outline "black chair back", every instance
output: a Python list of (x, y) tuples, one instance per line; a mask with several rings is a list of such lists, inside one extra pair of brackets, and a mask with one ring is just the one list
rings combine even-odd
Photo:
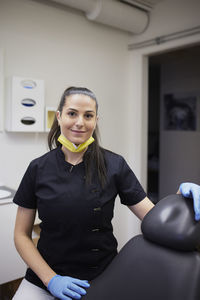
[(193, 200), (184, 198), (180, 195), (171, 195), (159, 201), (156, 205), (145, 217), (141, 226), (143, 234), (137, 236), (131, 239), (121, 250), (104, 272), (97, 278), (91, 282), (91, 286), (87, 291), (87, 295), (82, 298), (85, 300), (180, 300), (200, 300), (200, 254), (197, 250), (200, 243), (200, 222), (195, 222), (192, 201)]

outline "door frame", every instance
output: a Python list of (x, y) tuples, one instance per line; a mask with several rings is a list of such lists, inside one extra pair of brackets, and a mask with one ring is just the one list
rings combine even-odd
[(146, 191), (147, 185), (147, 169), (148, 163), (147, 159), (148, 151), (148, 76), (149, 56), (184, 48), (189, 46), (193, 46), (200, 43), (200, 34), (196, 34), (188, 37), (181, 38), (161, 44), (130, 51), (131, 61), (131, 85), (129, 107), (129, 121), (128, 128), (136, 128), (133, 132), (131, 131), (129, 138), (128, 156), (131, 165), (134, 166), (134, 170), (141, 183)]

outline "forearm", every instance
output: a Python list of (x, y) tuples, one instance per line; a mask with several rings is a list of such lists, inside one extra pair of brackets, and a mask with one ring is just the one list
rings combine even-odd
[(25, 235), (16, 235), (15, 238), (15, 245), (17, 250), (22, 258), (25, 262), (41, 280), (44, 284), (47, 287), (48, 283), (52, 277), (56, 275), (56, 273), (51, 269), (47, 263), (43, 258), (33, 243), (32, 239), (29, 237)]
[(132, 206), (129, 206), (129, 209), (141, 220), (143, 220), (144, 216), (154, 207), (154, 205), (146, 196), (144, 199), (137, 204)]

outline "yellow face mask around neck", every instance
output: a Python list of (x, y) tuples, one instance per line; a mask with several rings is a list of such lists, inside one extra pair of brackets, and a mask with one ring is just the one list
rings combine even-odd
[(72, 152), (81, 152), (92, 143), (94, 142), (94, 138), (91, 136), (88, 140), (81, 144), (77, 146), (71, 142), (65, 137), (62, 135), (61, 134), (58, 138), (58, 141), (65, 147)]

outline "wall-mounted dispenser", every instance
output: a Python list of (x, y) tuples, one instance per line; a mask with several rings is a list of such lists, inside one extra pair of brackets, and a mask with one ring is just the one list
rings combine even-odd
[(6, 116), (6, 130), (16, 132), (40, 132), (44, 131), (44, 82), (43, 80), (23, 78), (21, 77), (13, 77), (9, 79), (8, 78), (7, 87)]

